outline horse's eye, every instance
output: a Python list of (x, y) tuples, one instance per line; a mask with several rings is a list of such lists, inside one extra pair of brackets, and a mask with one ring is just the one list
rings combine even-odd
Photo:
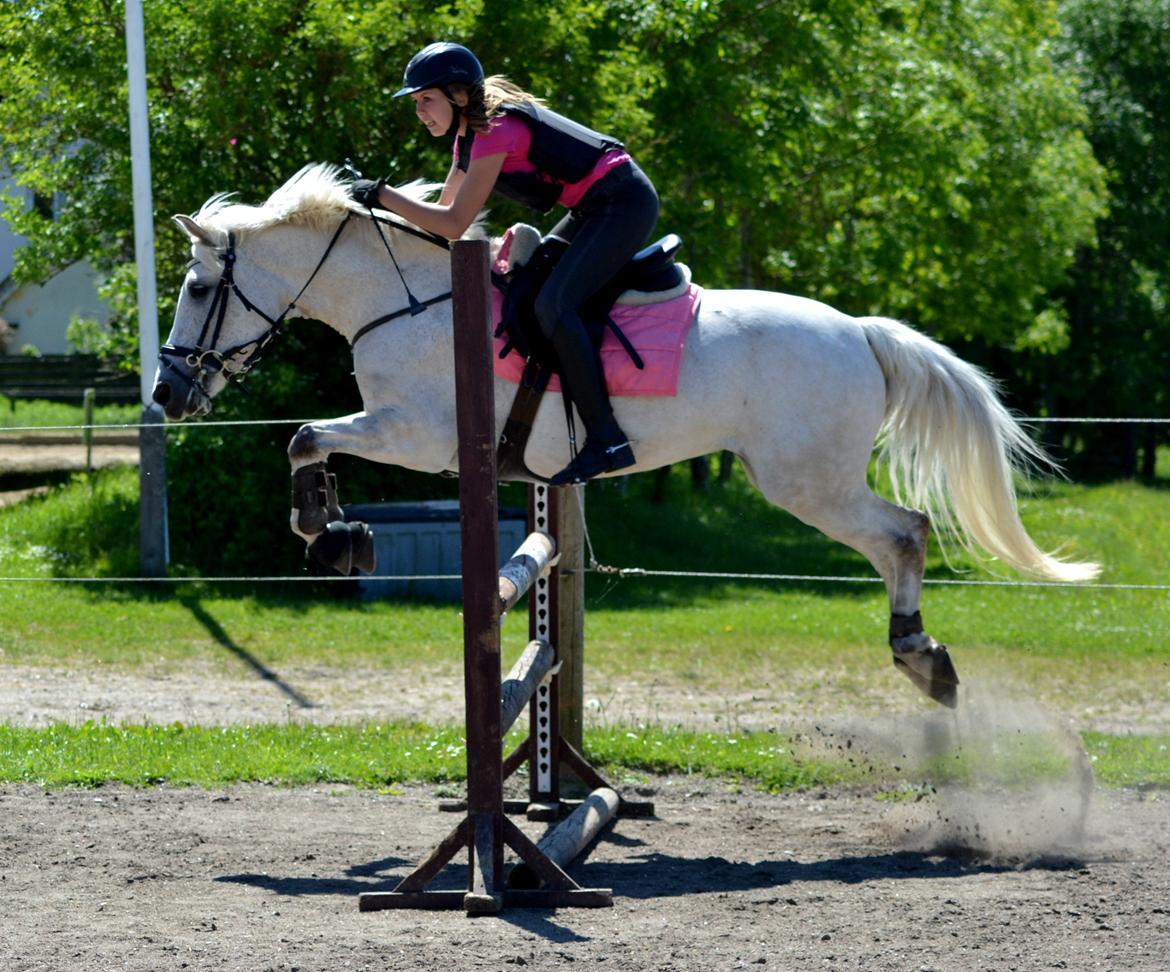
[(201, 299), (205, 297), (210, 289), (208, 285), (197, 281), (192, 281), (187, 286), (187, 290), (190, 296), (195, 299)]

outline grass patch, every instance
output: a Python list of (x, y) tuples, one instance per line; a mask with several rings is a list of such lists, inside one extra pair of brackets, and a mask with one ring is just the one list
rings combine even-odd
[[(84, 585), (41, 582), (0, 584), (0, 665), (102, 666), (163, 672), (196, 664), (231, 675), (249, 676), (258, 663), (274, 670), (335, 668), (393, 670), (410, 679), (458, 672), (463, 661), (459, 604), (350, 600), (336, 584), (262, 584)], [(586, 590), (587, 690), (622, 680), (690, 687), (710, 697), (763, 685), (794, 686), (816, 703), (863, 711), (887, 704), (892, 689), (912, 703), (915, 694), (890, 667), (885, 642), (887, 607), (882, 585), (590, 576)], [(1024, 685), (1044, 703), (1083, 711), (1170, 704), (1170, 654), (1164, 637), (1169, 621), (1166, 591), (927, 586), (923, 608), (928, 630), (949, 644), (962, 678), (989, 676)], [(873, 576), (860, 557), (763, 502), (739, 474), (704, 493), (692, 491), (683, 466), (665, 479), (665, 504), (654, 502), (652, 474), (590, 487), (587, 503), (591, 541), (599, 561), (625, 567)], [(0, 576), (43, 578), (130, 576), (137, 572), (137, 472), (123, 468), (82, 477), (0, 512)], [(1069, 554), (1101, 556), (1107, 582), (1160, 583), (1170, 574), (1170, 525), (1162, 486), (1126, 482), (1091, 485), (1055, 484), (1023, 500), (1024, 518), (1042, 545), (1076, 542)], [(514, 621), (505, 628), (505, 652), (510, 659), (523, 647), (522, 625)], [(954, 577), (934, 553), (928, 574)], [(522, 494), (508, 487), (501, 501), (522, 503)]]
[(1116, 736), (1090, 732), (1084, 734), (1085, 745), (1097, 780), (1112, 786), (1170, 787), (1170, 735)]
[(117, 726), (90, 722), (77, 726), (59, 724), (45, 728), (0, 727), (0, 779), (52, 787), (114, 783), (141, 786), (164, 783), (213, 787), (240, 782), (261, 782), (282, 784), (347, 783), (370, 789), (405, 781), (438, 782), (464, 778), (466, 757), (462, 731), (451, 727), (437, 729), (415, 724), (364, 725), (360, 726), (261, 725), (212, 727), (184, 726)]
[[(377, 790), (398, 783), (456, 783), (465, 779), (466, 759), (462, 728), (403, 723), (322, 726), (298, 724), (209, 727), (174, 725), (114, 725), (92, 722), (35, 728), (0, 725), (0, 783), (29, 783), (49, 788), (117, 783), (133, 786), (190, 785), (212, 788), (242, 782), (294, 785), (333, 783)], [(585, 748), (589, 758), (614, 778), (638, 774), (683, 774), (731, 780), (773, 792), (828, 785), (859, 784), (906, 787), (918, 777), (951, 782), (972, 778), (987, 782), (987, 763), (921, 769), (823, 753), (813, 755), (791, 736), (762, 732), (728, 734), (648, 727), (613, 727), (586, 731)], [(1087, 733), (1086, 742), (1098, 780), (1112, 786), (1170, 786), (1169, 737), (1115, 737)], [(1039, 746), (996, 760), (997, 783), (1011, 788), (1062, 774), (1049, 753)], [(519, 742), (521, 734), (512, 732), (507, 748)]]
[[(12, 399), (0, 394), (0, 429), (15, 428), (37, 428), (71, 426), (82, 426), (84, 411), (82, 407), (68, 404), (38, 400)], [(136, 424), (141, 420), (141, 406), (130, 404), (104, 404), (94, 406), (93, 425), (105, 425)]]
[[(109, 577), (138, 575), (138, 473), (136, 468), (122, 467), (88, 474), (76, 473), (64, 484), (54, 487), (47, 495), (37, 496), (0, 511), (0, 572), (9, 577), (71, 577), (86, 576)], [(38, 596), (51, 598), (53, 593), (43, 589)], [(19, 594), (19, 586), (7, 586)]]
[(994, 786), (1010, 790), (1068, 778), (1076, 773), (1077, 765), (1064, 740), (1055, 740), (1050, 733), (1030, 733), (1021, 732), (985, 740), (974, 746), (958, 746), (951, 752), (925, 761), (921, 767), (911, 769), (911, 774), (920, 773), (926, 778), (936, 783)]
[(691, 774), (740, 780), (771, 792), (777, 792), (811, 786), (863, 781), (865, 773), (846, 761), (806, 755), (791, 737), (770, 732), (718, 733), (641, 726), (637, 727), (617, 727), (585, 732), (587, 752), (597, 763), (623, 771), (641, 771), (654, 774)]
[[(138, 786), (163, 784), (217, 787), (243, 781), (289, 785), (332, 783), (379, 789), (396, 783), (437, 783), (461, 781), (467, 776), (462, 727), (433, 728), (414, 723), (320, 726), (296, 724), (211, 727), (118, 725), (89, 722), (81, 725), (56, 724), (42, 729), (0, 725), (0, 782), (30, 783), (50, 788), (115, 783)], [(846, 782), (857, 777), (844, 763), (799, 756), (790, 739), (770, 733), (725, 735), (678, 730), (612, 728), (586, 732), (585, 749), (594, 762), (616, 772), (676, 773), (738, 779), (771, 791)], [(513, 731), (508, 746), (518, 744), (523, 735)]]
[[(602, 481), (589, 486), (586, 509), (597, 558), (606, 564), (652, 570), (769, 573), (873, 579), (876, 573), (861, 556), (764, 501), (738, 467), (726, 483), (698, 492), (690, 486), (683, 466), (675, 466), (665, 481), (660, 500), (655, 498), (653, 472), (624, 481)], [(1090, 485), (1045, 481), (1021, 492), (1021, 517), (1039, 545), (1072, 559), (1093, 559), (1104, 563), (1103, 581), (1115, 583), (1162, 583), (1170, 567), (1170, 520), (1165, 515), (1165, 481), (1152, 485), (1124, 481)], [(870, 585), (737, 580), (652, 578), (648, 583), (635, 577), (612, 582), (606, 594), (614, 607), (647, 604), (668, 606), (753, 591), (772, 592), (779, 586), (808, 590), (846, 601), (870, 597)], [(935, 541), (928, 549), (927, 578), (1011, 579), (1006, 571), (993, 575), (959, 552), (947, 561)]]

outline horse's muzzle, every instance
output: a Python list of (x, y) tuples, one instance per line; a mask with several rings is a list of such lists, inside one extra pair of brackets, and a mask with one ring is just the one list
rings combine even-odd
[(210, 413), (212, 406), (210, 398), (188, 377), (176, 369), (168, 362), (164, 362), (160, 365), (152, 393), (152, 400), (163, 408), (168, 419), (181, 420)]

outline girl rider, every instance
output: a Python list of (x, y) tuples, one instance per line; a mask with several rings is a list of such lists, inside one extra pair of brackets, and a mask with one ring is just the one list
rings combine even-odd
[(411, 95), (418, 118), (434, 137), (454, 137), (453, 161), (437, 204), (417, 200), (400, 193), (382, 181), (356, 180), (351, 193), (365, 205), (395, 212), (422, 228), (453, 240), (462, 236), (494, 190), (545, 213), (558, 203), (569, 210), (550, 233), (570, 243), (536, 298), (535, 308), (540, 325), (561, 359), (564, 381), (586, 428), (586, 442), (575, 458), (549, 481), (554, 485), (573, 484), (635, 464), (630, 443), (614, 418), (603, 375), (577, 308), (607, 283), (649, 238), (658, 217), (658, 198), (654, 187), (620, 144), (544, 108), (540, 101), (500, 76), (486, 78), (476, 55), (461, 45), (439, 41), (424, 48), (406, 66), (403, 86), (394, 96)]

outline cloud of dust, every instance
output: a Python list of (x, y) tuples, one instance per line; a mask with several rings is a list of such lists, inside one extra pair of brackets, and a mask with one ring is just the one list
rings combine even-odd
[(957, 710), (935, 709), (819, 730), (821, 742), (870, 760), (898, 767), (916, 787), (906, 800), (892, 802), (888, 821), (908, 850), (1021, 864), (1044, 859), (1077, 858), (1085, 849), (1086, 821), (1093, 788), (1091, 767), (1078, 736), (1055, 714), (1011, 688), (993, 683), (964, 681)]

